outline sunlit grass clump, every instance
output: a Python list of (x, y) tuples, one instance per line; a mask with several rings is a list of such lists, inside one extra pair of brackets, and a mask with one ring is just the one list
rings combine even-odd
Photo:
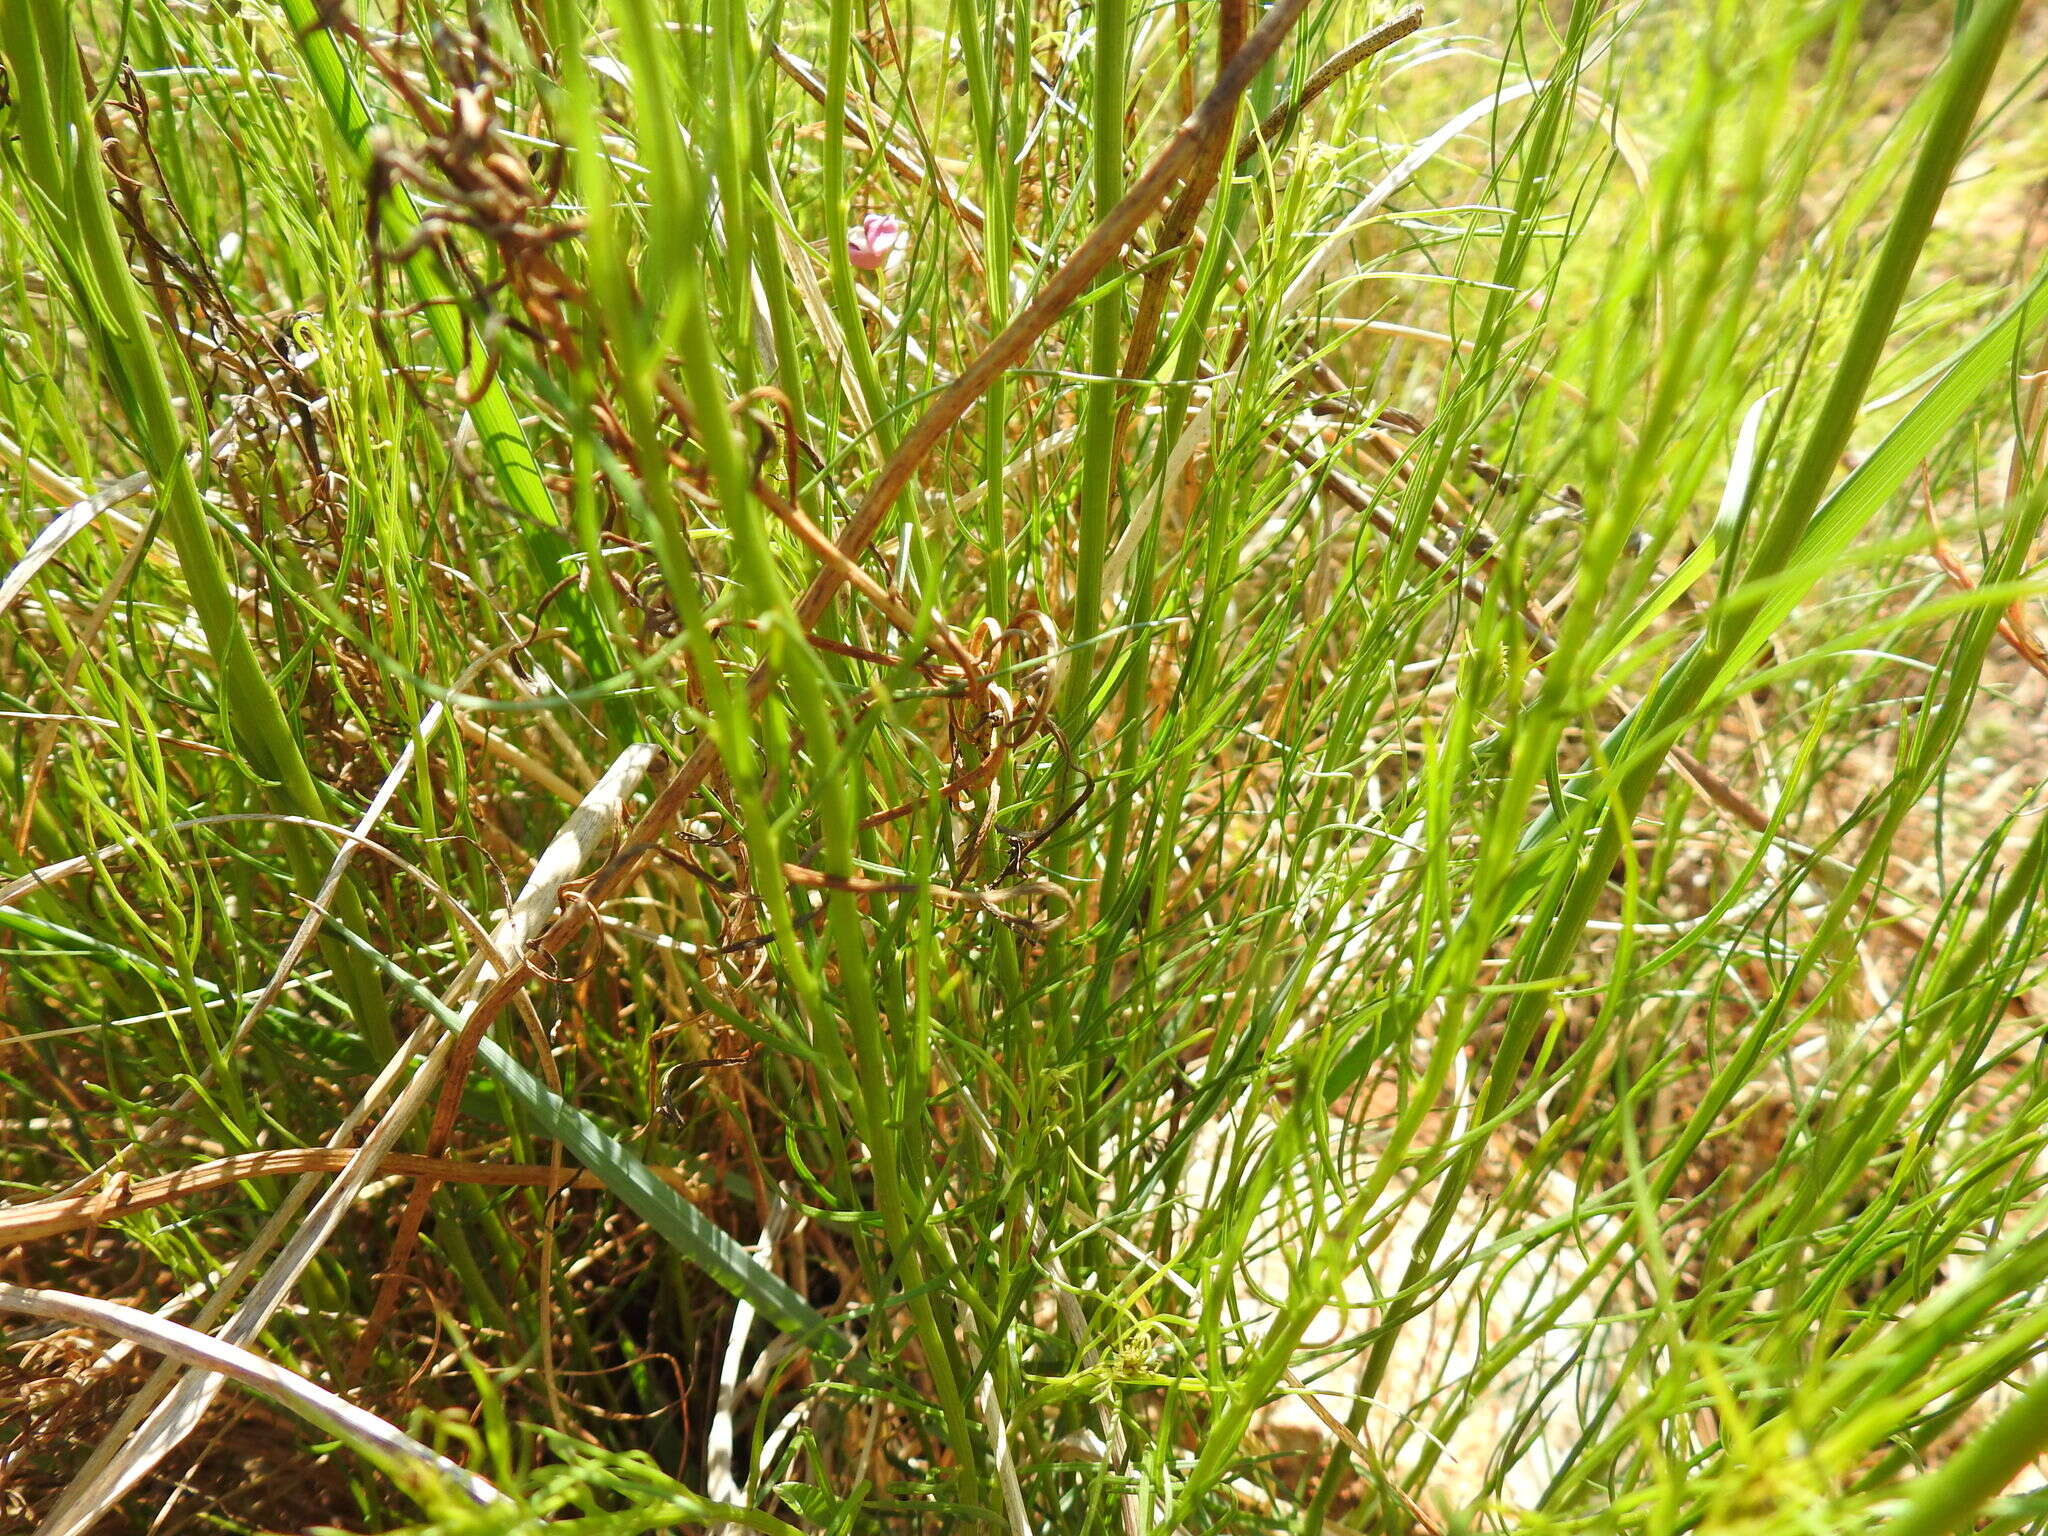
[(0, 1528), (44, 1531), (478, 1530), (1098, 1533), (2019, 1533), (2048, 1521), (2048, 1232), (2043, 588), (2048, 14), (2012, 0), (1926, 4), (1374, 0), (687, 6), (655, 0), (0, 0), (0, 1313)]

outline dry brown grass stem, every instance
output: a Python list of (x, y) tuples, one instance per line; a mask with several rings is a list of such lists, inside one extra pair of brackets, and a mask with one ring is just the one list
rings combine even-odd
[[(112, 1220), (254, 1179), (336, 1173), (347, 1167), (355, 1149), (339, 1147), (306, 1147), (268, 1150), (222, 1158), (147, 1179), (117, 1179), (102, 1190), (0, 1208), (0, 1247), (17, 1245), (68, 1232), (89, 1229)], [(567, 1189), (593, 1190), (605, 1187), (595, 1174), (579, 1170), (389, 1153), (371, 1171), (381, 1177), (401, 1176), (497, 1187), (541, 1187), (551, 1194)], [(680, 1169), (649, 1168), (652, 1173), (683, 1193), (700, 1183)]]
[(238, 1381), (383, 1463), (421, 1493), (436, 1486), (451, 1487), (479, 1506), (508, 1504), (503, 1494), (487, 1480), (460, 1467), (383, 1420), (284, 1367), (197, 1330), (136, 1309), (92, 1297), (0, 1282), (0, 1310), (96, 1329), (139, 1344), (175, 1360)]

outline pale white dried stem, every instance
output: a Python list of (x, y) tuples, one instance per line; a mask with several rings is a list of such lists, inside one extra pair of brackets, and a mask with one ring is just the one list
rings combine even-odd
[[(748, 1382), (741, 1369), (756, 1315), (754, 1305), (742, 1296), (737, 1302), (722, 1363), (716, 1407), (707, 1433), (705, 1457), (707, 1497), (718, 1502), (741, 1506), (747, 1503), (746, 1490), (734, 1472), (734, 1418), (742, 1387)], [(788, 1233), (793, 1212), (783, 1200), (775, 1199), (753, 1254), (765, 1267), (770, 1264), (775, 1246)], [(717, 1536), (744, 1536), (745, 1527), (729, 1521), (718, 1528)]]
[(1534, 94), (1545, 82), (1522, 81), (1491, 94), (1458, 113), (1412, 149), (1387, 174), (1368, 191), (1322, 242), (1290, 283), (1279, 305), (1283, 313), (1299, 308), (1331, 267), (1348, 249), (1352, 240), (1372, 223), (1385, 203), (1452, 140), (1514, 100)]
[(276, 1363), (193, 1329), (141, 1310), (87, 1296), (0, 1283), (0, 1310), (94, 1328), (185, 1363), (239, 1382), (343, 1441), (407, 1482), (449, 1485), (478, 1506), (509, 1502), (489, 1481), (459, 1466), (377, 1417)]
[[(10, 459), (22, 466), (25, 477), (33, 484), (67, 503), (38, 533), (0, 585), (0, 614), (6, 613), (37, 573), (105, 512), (150, 490), (152, 481), (147, 473), (132, 474), (92, 492), (32, 457), (5, 435), (0, 433), (0, 459)], [(242, 436), (242, 423), (231, 420), (213, 433), (204, 447), (189, 455), (190, 466), (196, 471), (207, 459), (231, 453)], [(130, 533), (140, 526), (122, 519)]]

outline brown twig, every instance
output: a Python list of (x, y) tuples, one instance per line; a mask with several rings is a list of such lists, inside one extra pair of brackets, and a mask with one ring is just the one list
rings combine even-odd
[(1416, 5), (1353, 42), (1320, 66), (1292, 100), (1276, 108), (1257, 127), (1243, 135), (1233, 161), (1240, 168), (1263, 144), (1272, 142), (1294, 122), (1303, 111), (1355, 67), (1419, 29), (1423, 11)]
[[(1190, 240), (1201, 208), (1207, 204), (1220, 176), (1227, 148), (1219, 133), (1206, 144), (1198, 162), (1163, 219), (1156, 246), (1168, 258), (1155, 263), (1146, 273), (1128, 336), (1123, 367), (1125, 377), (1134, 376), (1148, 361), (1164, 312), (1169, 284), (1193, 253), (1171, 254)], [(1243, 44), (1249, 0), (1223, 0), (1218, 15), (1218, 57), (1231, 60)], [(1131, 413), (1128, 400), (1119, 416), (1117, 438), (1119, 447)]]
[[(2016, 600), (1998, 620), (1997, 631), (2023, 662), (2039, 673), (2048, 677), (2048, 650), (2033, 629), (2024, 601)], [(1955, 585), (1964, 592), (1976, 591), (1978, 584), (1942, 534), (1936, 514), (1931, 480), (1923, 469), (1923, 508), (1931, 533), (1930, 553)]]
[[(1400, 536), (1399, 522), (1383, 505), (1380, 497), (1330, 465), (1328, 455), (1317, 451), (1316, 446), (1283, 430), (1272, 434), (1271, 440), (1304, 468), (1324, 474), (1323, 487), (1352, 510), (1363, 514), (1381, 534), (1398, 544)], [(1415, 540), (1409, 553), (1418, 563), (1435, 572), (1454, 565), (1454, 556), (1424, 539)], [(1551, 643), (1542, 622), (1526, 609), (1519, 615), (1525, 630), (1538, 651), (1547, 654)], [(1482, 605), (1486, 600), (1486, 588), (1471, 575), (1460, 576), (1460, 590), (1469, 601)]]
[[(16, 1245), (75, 1230), (87, 1229), (111, 1220), (254, 1179), (338, 1172), (346, 1166), (354, 1150), (338, 1146), (266, 1150), (229, 1157), (99, 1191), (0, 1208), (0, 1245)], [(383, 1176), (428, 1177), (441, 1181), (500, 1187), (542, 1187), (552, 1195), (564, 1189), (595, 1190), (605, 1187), (593, 1172), (523, 1164), (506, 1164), (392, 1153), (379, 1162), (376, 1172)], [(678, 1169), (650, 1168), (650, 1172), (684, 1193), (702, 1182)]]

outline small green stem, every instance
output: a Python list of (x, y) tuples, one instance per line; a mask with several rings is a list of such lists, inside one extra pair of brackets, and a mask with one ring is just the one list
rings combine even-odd
[(1994, 1498), (2048, 1446), (2048, 1379), (2037, 1381), (1991, 1423), (1968, 1437), (1954, 1455), (1937, 1469), (1910, 1483), (1906, 1510), (1876, 1530), (1875, 1536), (1948, 1536), (1971, 1525), (1983, 1505)]
[[(1109, 528), (1116, 491), (1115, 439), (1125, 307), (1121, 292), (1101, 296), (1089, 310), (1088, 383), (1084, 386), (1081, 410), (1081, 472), (1078, 507), (1073, 607), (1067, 641), (1073, 652), (1062, 714), (1069, 739), (1078, 746), (1086, 703), (1105, 661), (1094, 645), (1102, 630), (1102, 573), (1110, 545)], [(1124, 196), (1125, 124), (1127, 88), (1128, 0), (1095, 0), (1091, 104), (1092, 192), (1097, 218), (1105, 218)]]

